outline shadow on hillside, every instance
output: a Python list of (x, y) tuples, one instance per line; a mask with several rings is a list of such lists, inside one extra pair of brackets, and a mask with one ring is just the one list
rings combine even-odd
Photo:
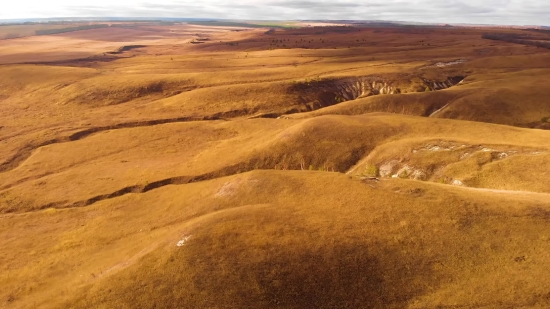
[[(398, 262), (399, 258), (380, 255), (376, 256), (370, 255), (367, 248), (351, 244), (339, 244), (329, 249), (321, 250), (305, 250), (298, 253), (276, 256), (272, 260), (252, 265), (252, 269), (257, 269), (260, 286), (265, 293), (261, 300), (278, 306), (296, 308), (383, 308), (389, 305), (403, 304), (413, 297), (422, 293), (424, 288), (412, 285), (412, 279), (420, 275), (414, 271), (415, 267), (406, 267)], [(394, 268), (388, 268), (387, 261), (395, 261)]]
[[(204, 268), (200, 275), (196, 276), (193, 285), (204, 293), (206, 306), (230, 308), (384, 308), (392, 306), (404, 306), (413, 298), (424, 294), (429, 287), (433, 274), (430, 267), (424, 267), (421, 263), (407, 264), (410, 258), (402, 256), (395, 251), (390, 251), (375, 255), (369, 253), (369, 249), (364, 246), (350, 243), (317, 249), (305, 249), (294, 251), (286, 251), (272, 252), (266, 260), (254, 262), (232, 259), (228, 256), (220, 256), (219, 260), (206, 262), (199, 257), (190, 263), (202, 268), (199, 264), (208, 263), (211, 268)], [(238, 274), (223, 276), (224, 270), (232, 270)], [(244, 282), (247, 288), (242, 287)], [(228, 304), (225, 307), (219, 304)]]

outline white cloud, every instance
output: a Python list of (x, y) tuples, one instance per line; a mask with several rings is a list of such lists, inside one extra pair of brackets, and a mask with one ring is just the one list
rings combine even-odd
[(449, 23), (535, 24), (549, 25), (550, 3), (546, 0), (433, 0), (370, 0), (366, 1), (346, 0), (246, 0), (234, 1), (212, 0), (140, 0), (84, 0), (80, 1), (58, 0), (43, 1), (20, 0), (4, 3), (0, 12), (0, 19), (58, 17), (165, 17), (198, 18), (255, 19), (319, 19), (392, 20)]

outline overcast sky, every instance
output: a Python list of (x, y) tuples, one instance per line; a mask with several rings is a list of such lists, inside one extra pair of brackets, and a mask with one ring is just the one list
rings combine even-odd
[(543, 25), (550, 26), (550, 0), (365, 0), (361, 1), (341, 0), (240, 0), (234, 1), (212, 0), (77, 0), (5, 0), (0, 6), (0, 19), (63, 17), (169, 17), (192, 18), (217, 18), (258, 20), (262, 19), (279, 20), (329, 19), (334, 20), (387, 20), (438, 23), (468, 23), (522, 25)]

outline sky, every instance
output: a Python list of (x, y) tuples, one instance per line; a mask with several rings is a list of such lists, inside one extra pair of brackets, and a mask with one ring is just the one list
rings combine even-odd
[(6, 0), (0, 7), (0, 19), (46, 18), (57, 17), (161, 17), (266, 20), (375, 20), (441, 23), (499, 24), (506, 25), (539, 25), (550, 26), (550, 0), (362, 0), (242, 0), (234, 1), (212, 0), (50, 0)]

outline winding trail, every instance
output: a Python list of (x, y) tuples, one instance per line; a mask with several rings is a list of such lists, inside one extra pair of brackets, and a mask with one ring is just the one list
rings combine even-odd
[(429, 117), (433, 117), (442, 111), (450, 105), (452, 103), (449, 103), (445, 105), (441, 108), (435, 111), (428, 116)]

